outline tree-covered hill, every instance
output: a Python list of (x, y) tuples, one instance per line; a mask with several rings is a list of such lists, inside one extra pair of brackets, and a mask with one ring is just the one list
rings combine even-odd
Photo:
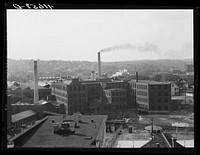
[[(123, 69), (127, 69), (130, 74), (134, 74), (137, 70), (138, 71), (140, 75), (150, 75), (154, 73), (161, 72), (166, 72), (171, 71), (169, 70), (173, 68), (176, 69), (184, 70), (185, 66), (185, 63), (191, 62), (193, 60), (191, 59), (176, 60), (168, 59), (162, 59), (158, 60), (140, 60), (132, 61), (110, 62), (102, 62), (102, 73), (106, 73), (109, 75), (111, 75), (118, 71)], [(87, 78), (91, 76), (91, 71), (93, 71), (97, 72), (97, 62), (83, 61), (74, 61), (54, 60), (38, 60), (38, 76), (65, 76), (69, 75), (74, 76), (78, 76), (78, 75), (84, 78)], [(7, 58), (7, 69), (8, 81), (11, 76), (13, 77), (17, 77), (20, 79), (27, 79), (28, 77), (32, 78), (33, 76), (33, 60), (17, 60)]]

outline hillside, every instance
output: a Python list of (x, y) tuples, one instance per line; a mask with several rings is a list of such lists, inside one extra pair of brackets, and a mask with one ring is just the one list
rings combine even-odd
[[(138, 71), (140, 75), (149, 75), (156, 72), (167, 72), (174, 67), (176, 69), (178, 69), (183, 70), (186, 62), (191, 62), (192, 60), (193, 59), (176, 60), (162, 59), (160, 60), (142, 60), (132, 61), (110, 62), (102, 62), (102, 73), (106, 73), (109, 75), (111, 75), (118, 71), (123, 69), (127, 69), (130, 74), (132, 74), (136, 71)], [(83, 61), (74, 61), (52, 60), (38, 60), (38, 76), (64, 76), (68, 75), (77, 76), (79, 75), (83, 77), (89, 77), (91, 76), (91, 72), (92, 70), (97, 71), (97, 62)], [(7, 73), (8, 77), (13, 76), (17, 76), (23, 78), (27, 78), (28, 75), (31, 79), (33, 76), (33, 60), (19, 60), (9, 59), (8, 57), (7, 64)]]

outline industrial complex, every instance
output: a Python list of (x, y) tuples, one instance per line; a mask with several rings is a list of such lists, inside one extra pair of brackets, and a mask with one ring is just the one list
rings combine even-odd
[[(38, 77), (38, 72), (37, 61), (34, 61), (34, 83), (30, 86), (23, 87), (23, 84), (14, 84), (8, 88), (7, 103), (7, 136), (8, 148), (71, 148), (75, 147), (82, 148), (88, 148), (105, 147), (120, 148), (124, 147), (129, 148), (172, 148), (176, 147), (181, 148), (186, 147), (174, 136), (167, 132), (168, 129), (176, 131), (180, 127), (179, 131), (187, 130), (187, 132), (194, 131), (192, 125), (194, 120), (188, 119), (182, 120), (188, 125), (182, 126), (173, 126), (172, 124), (176, 122), (175, 117), (170, 115), (174, 105), (171, 97), (180, 93), (177, 85), (168, 81), (164, 82), (141, 80), (138, 77), (138, 72), (135, 73), (136, 79), (124, 80), (114, 78), (102, 77), (100, 51), (98, 54), (98, 69), (97, 77), (93, 76), (91, 80), (84, 80), (79, 77), (67, 78), (61, 77), (51, 78), (51, 83), (46, 86), (39, 86), (37, 81), (42, 79)], [(162, 117), (165, 115), (171, 116), (171, 124), (167, 124), (164, 120), (169, 119)], [(191, 66), (188, 66), (187, 70), (191, 70)], [(157, 114), (161, 117), (152, 117)], [(116, 115), (111, 115), (116, 112)]]

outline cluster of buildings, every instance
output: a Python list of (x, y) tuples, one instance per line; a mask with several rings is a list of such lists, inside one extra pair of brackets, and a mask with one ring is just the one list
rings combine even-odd
[[(19, 129), (31, 124), (33, 124), (37, 121), (47, 118), (44, 122), (40, 124), (41, 127), (35, 131), (35, 135), (25, 135), (30, 136), (26, 142), (18, 144), (19, 140), (16, 138), (12, 138), (15, 142), (16, 146), (22, 147), (74, 147), (72, 146), (81, 147), (103, 147), (106, 138), (105, 133), (109, 127), (109, 123), (107, 123), (107, 115), (112, 112), (117, 110), (135, 108), (142, 112), (157, 113), (168, 113), (171, 109), (171, 96), (179, 94), (178, 87), (175, 83), (138, 80), (138, 74), (136, 71), (136, 80), (118, 80), (111, 78), (103, 78), (100, 76), (95, 80), (83, 80), (79, 78), (57, 78), (51, 83), (50, 88), (42, 88), (38, 86), (37, 67), (37, 62), (34, 60), (34, 72), (35, 78), (34, 82), (31, 86), (22, 88), (23, 84), (19, 85), (14, 84), (8, 88), (7, 105), (8, 133), (12, 134), (13, 130)], [(53, 122), (61, 122), (67, 119), (73, 120), (73, 113), (82, 113), (82, 119), (75, 133), (67, 136), (69, 138), (61, 137), (53, 132)], [(33, 104), (25, 100), (14, 100), (17, 96), (34, 98)], [(30, 130), (36, 130), (31, 128)]]
[(51, 87), (52, 89), (52, 93), (56, 96), (57, 102), (62, 103), (66, 105), (68, 114), (73, 114), (74, 112), (89, 113), (97, 113), (113, 111), (119, 109), (133, 108), (131, 107), (137, 108), (142, 111), (153, 112), (170, 112), (171, 96), (171, 83), (167, 82), (145, 81), (140, 80), (118, 81), (110, 79), (105, 79), (103, 80), (99, 79), (95, 81), (83, 81), (77, 78), (76, 79), (61, 81), (52, 83)]

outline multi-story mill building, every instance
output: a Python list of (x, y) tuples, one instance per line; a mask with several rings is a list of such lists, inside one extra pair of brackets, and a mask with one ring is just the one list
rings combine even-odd
[(83, 113), (94, 112), (96, 113), (105, 112), (117, 109), (121, 109), (134, 106), (134, 103), (131, 96), (131, 92), (129, 83), (126, 81), (111, 81), (111, 79), (106, 80), (92, 81), (82, 81), (78, 79), (71, 79), (73, 80), (68, 80), (61, 82), (52, 83), (52, 93), (56, 95), (57, 102), (65, 104), (67, 111), (68, 114), (72, 114), (75, 112), (79, 112)]
[(149, 81), (145, 81), (139, 80), (137, 83), (135, 80), (131, 80), (130, 83), (135, 93), (136, 97), (136, 102), (138, 106), (138, 109), (142, 111), (155, 112), (167, 112), (170, 110), (171, 106), (171, 84), (168, 82), (163, 82)]

